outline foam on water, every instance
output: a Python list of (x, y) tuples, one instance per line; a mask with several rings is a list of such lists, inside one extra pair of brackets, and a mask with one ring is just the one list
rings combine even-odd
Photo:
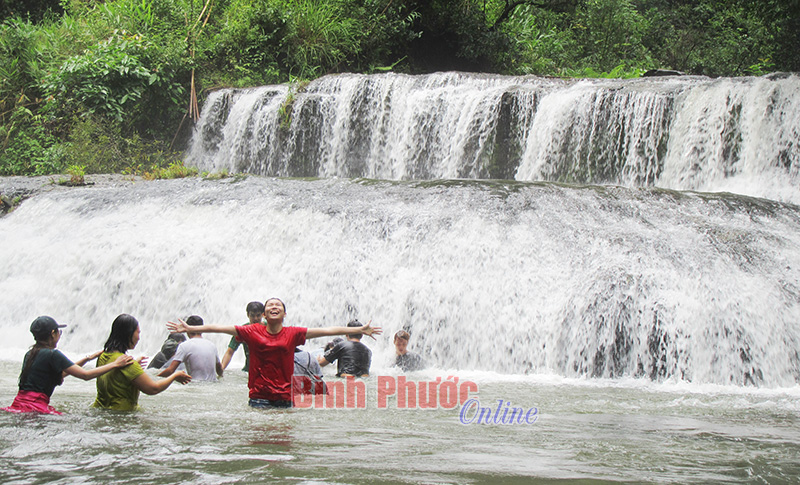
[[(391, 358), (391, 334), (402, 328), (412, 333), (412, 349), (423, 354), (436, 368), (597, 378), (628, 378), (741, 386), (790, 387), (800, 382), (800, 293), (796, 285), (800, 268), (800, 218), (796, 206), (743, 197), (597, 187), (588, 188), (535, 184), (474, 182), (401, 183), (334, 180), (277, 180), (252, 177), (242, 181), (177, 180), (138, 184), (129, 188), (90, 189), (37, 196), (0, 221), (5, 250), (0, 257), (0, 324), (5, 354), (18, 356), (31, 342), (27, 327), (38, 314), (49, 314), (68, 324), (61, 346), (79, 355), (101, 346), (117, 313), (132, 313), (142, 324), (142, 342), (137, 352), (155, 354), (166, 334), (165, 321), (195, 313), (210, 323), (242, 324), (246, 302), (278, 295), (287, 303), (287, 325), (336, 326), (355, 318), (383, 326), (387, 336), (370, 344), (381, 361)], [(208, 336), (223, 349), (226, 337)], [(323, 338), (309, 347), (325, 345)]]

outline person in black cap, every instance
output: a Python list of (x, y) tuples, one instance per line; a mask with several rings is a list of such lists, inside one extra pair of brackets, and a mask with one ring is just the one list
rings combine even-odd
[(35, 343), (24, 358), (19, 381), (19, 392), (11, 406), (1, 409), (11, 412), (34, 412), (52, 414), (61, 414), (48, 404), (56, 386), (62, 385), (64, 376), (71, 375), (86, 380), (93, 379), (114, 369), (127, 366), (134, 361), (130, 356), (123, 356), (107, 364), (89, 370), (83, 369), (83, 365), (99, 356), (101, 350), (74, 363), (56, 348), (62, 333), (61, 329), (67, 326), (58, 324), (54, 319), (48, 316), (39, 316), (32, 322), (30, 330), (34, 337)]
[[(350, 376), (359, 377), (368, 377), (372, 354), (370, 349), (360, 341), (362, 336), (360, 333), (346, 334), (346, 340), (338, 342), (331, 348), (326, 350), (324, 354), (318, 357), (318, 364), (323, 367), (338, 360), (337, 371), (337, 377), (346, 377)], [(355, 328), (364, 326), (357, 320), (351, 320), (346, 327)]]

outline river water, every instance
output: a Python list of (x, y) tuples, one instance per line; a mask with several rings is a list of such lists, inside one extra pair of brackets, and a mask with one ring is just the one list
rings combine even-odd
[[(561, 481), (588, 483), (640, 482), (669, 483), (793, 483), (799, 475), (798, 390), (768, 390), (655, 384), (638, 380), (608, 381), (569, 380), (550, 376), (505, 376), (488, 373), (459, 373), (463, 379), (472, 379), (479, 387), (478, 396), (484, 406), (499, 398), (527, 408), (537, 406), (540, 416), (533, 424), (507, 425), (460, 424), (458, 409), (398, 409), (390, 399), (388, 409), (379, 409), (370, 390), (366, 409), (297, 409), (266, 412), (247, 408), (246, 377), (235, 369), (218, 384), (190, 384), (140, 399), (144, 410), (132, 414), (97, 411), (88, 408), (94, 397), (93, 384), (70, 379), (55, 392), (53, 400), (64, 416), (0, 415), (1, 481), (7, 483), (108, 483), (112, 477), (115, 482), (146, 483), (258, 483), (278, 481), (293, 483), (551, 483)], [(2, 363), (2, 400), (10, 401), (18, 365)], [(408, 379), (430, 380), (437, 372), (423, 372)]]

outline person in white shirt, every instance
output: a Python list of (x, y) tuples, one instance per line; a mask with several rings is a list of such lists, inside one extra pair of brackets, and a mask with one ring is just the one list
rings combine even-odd
[[(193, 381), (215, 381), (223, 375), (223, 369), (218, 356), (216, 346), (210, 341), (202, 338), (202, 333), (187, 332), (189, 339), (179, 345), (169, 366), (160, 372), (157, 376), (166, 377), (175, 372), (180, 364), (184, 363), (187, 373), (191, 376)], [(203, 319), (195, 314), (186, 319), (186, 324), (190, 326), (203, 326)]]

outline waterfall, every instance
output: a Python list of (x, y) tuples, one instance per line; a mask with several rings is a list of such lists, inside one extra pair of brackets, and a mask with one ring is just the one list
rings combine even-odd
[[(378, 181), (362, 179), (286, 179), (263, 177), (238, 177), (220, 180), (186, 179), (45, 192), (27, 200), (0, 221), (0, 324), (2, 356), (19, 358), (32, 341), (27, 327), (37, 315), (48, 314), (68, 325), (60, 346), (71, 356), (101, 347), (117, 313), (132, 313), (142, 324), (142, 340), (136, 352), (155, 354), (166, 334), (165, 321), (195, 313), (210, 323), (239, 324), (245, 320), (245, 304), (277, 295), (287, 303), (287, 324), (314, 326), (339, 325), (355, 317), (385, 327), (384, 336), (367, 344), (374, 349), (376, 369), (386, 368), (393, 333), (404, 328), (412, 334), (411, 349), (424, 355), (435, 368), (477, 370), (511, 374), (551, 374), (568, 377), (639, 378), (733, 385), (792, 386), (800, 382), (800, 209), (795, 205), (736, 195), (506, 181)], [(211, 336), (221, 349), (225, 339)]]
[(785, 74), (740, 78), (671, 77), (628, 80), (566, 80), (457, 73), (450, 72), (419, 76), (391, 74), (369, 75), (340, 74), (320, 78), (303, 87), (273, 86), (241, 90), (219, 90), (208, 95), (186, 162), (205, 171), (223, 171), (294, 177), (361, 177), (390, 180), (469, 179), (497, 179), (652, 187), (713, 192), (729, 192), (800, 204), (798, 161), (800, 157), (800, 76)]

